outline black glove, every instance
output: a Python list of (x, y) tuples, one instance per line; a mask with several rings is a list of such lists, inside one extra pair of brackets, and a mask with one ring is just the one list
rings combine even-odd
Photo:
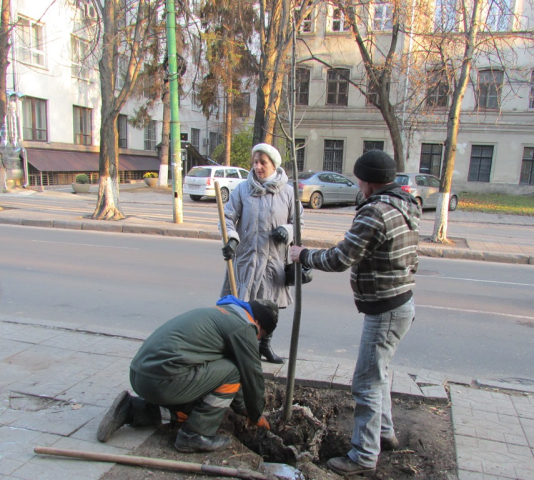
[(284, 227), (280, 226), (279, 225), (272, 233), (272, 237), (275, 242), (287, 244), (289, 240), (289, 235), (287, 231)]
[(234, 257), (239, 243), (235, 238), (231, 238), (222, 249), (224, 259), (227, 261), (233, 259), (233, 256)]

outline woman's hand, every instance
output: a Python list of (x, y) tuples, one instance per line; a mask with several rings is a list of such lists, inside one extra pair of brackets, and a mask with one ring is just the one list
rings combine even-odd
[(290, 249), (290, 256), (292, 261), (295, 262), (299, 262), (299, 258), (301, 251), (305, 249), (305, 247), (299, 246), (291, 246)]

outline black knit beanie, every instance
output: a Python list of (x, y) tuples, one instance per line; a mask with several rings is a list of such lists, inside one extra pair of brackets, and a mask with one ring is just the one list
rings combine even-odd
[(255, 319), (261, 326), (269, 336), (275, 329), (278, 321), (278, 314), (279, 310), (277, 305), (273, 301), (260, 299), (249, 302), (251, 308)]
[(396, 174), (396, 165), (394, 160), (386, 153), (380, 150), (370, 150), (361, 156), (356, 162), (354, 166), (354, 175), (359, 179), (365, 182), (383, 184), (391, 183), (395, 180)]

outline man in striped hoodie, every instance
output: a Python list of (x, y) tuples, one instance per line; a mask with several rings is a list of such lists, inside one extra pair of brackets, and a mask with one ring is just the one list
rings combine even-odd
[(373, 150), (361, 156), (355, 163), (354, 172), (365, 199), (357, 208), (357, 212), (351, 227), (338, 245), (329, 249), (309, 249), (298, 246), (291, 247), (291, 259), (300, 263), (304, 266), (329, 272), (340, 272), (351, 268), (350, 282), (358, 311), (364, 314), (364, 322), (357, 362), (352, 383), (352, 393), (356, 403), (354, 417), (352, 448), (345, 457), (331, 458), (327, 465), (338, 474), (367, 476), (375, 473), (376, 465), (380, 451), (396, 449), (399, 444), (394, 431), (391, 415), (391, 400), (387, 369), (400, 341), (407, 332), (415, 316), (412, 288), (415, 284), (414, 277), (418, 263), (416, 250), (418, 242), (418, 231), (421, 212), (415, 198), (405, 192), (395, 183), (396, 167), (394, 160), (383, 151)]

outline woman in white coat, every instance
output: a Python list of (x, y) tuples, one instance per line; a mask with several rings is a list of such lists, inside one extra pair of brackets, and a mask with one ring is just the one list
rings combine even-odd
[[(252, 167), (246, 182), (240, 183), (232, 193), (224, 210), (228, 241), (223, 248), (223, 255), (226, 260), (233, 258), (238, 298), (247, 302), (258, 299), (272, 300), (280, 308), (285, 308), (293, 302), (289, 288), (285, 284), (284, 266), (287, 262), (287, 250), (294, 237), (293, 232), (294, 216), (295, 212), (293, 188), (288, 183), (288, 178), (281, 166), (281, 156), (277, 149), (263, 142), (252, 149)], [(260, 342), (260, 352), (270, 363), (283, 363), (283, 359), (275, 354), (270, 344), (272, 335), (263, 338)], [(227, 274), (222, 291), (222, 296), (231, 294)], [(302, 218), (303, 206), (299, 203)]]

